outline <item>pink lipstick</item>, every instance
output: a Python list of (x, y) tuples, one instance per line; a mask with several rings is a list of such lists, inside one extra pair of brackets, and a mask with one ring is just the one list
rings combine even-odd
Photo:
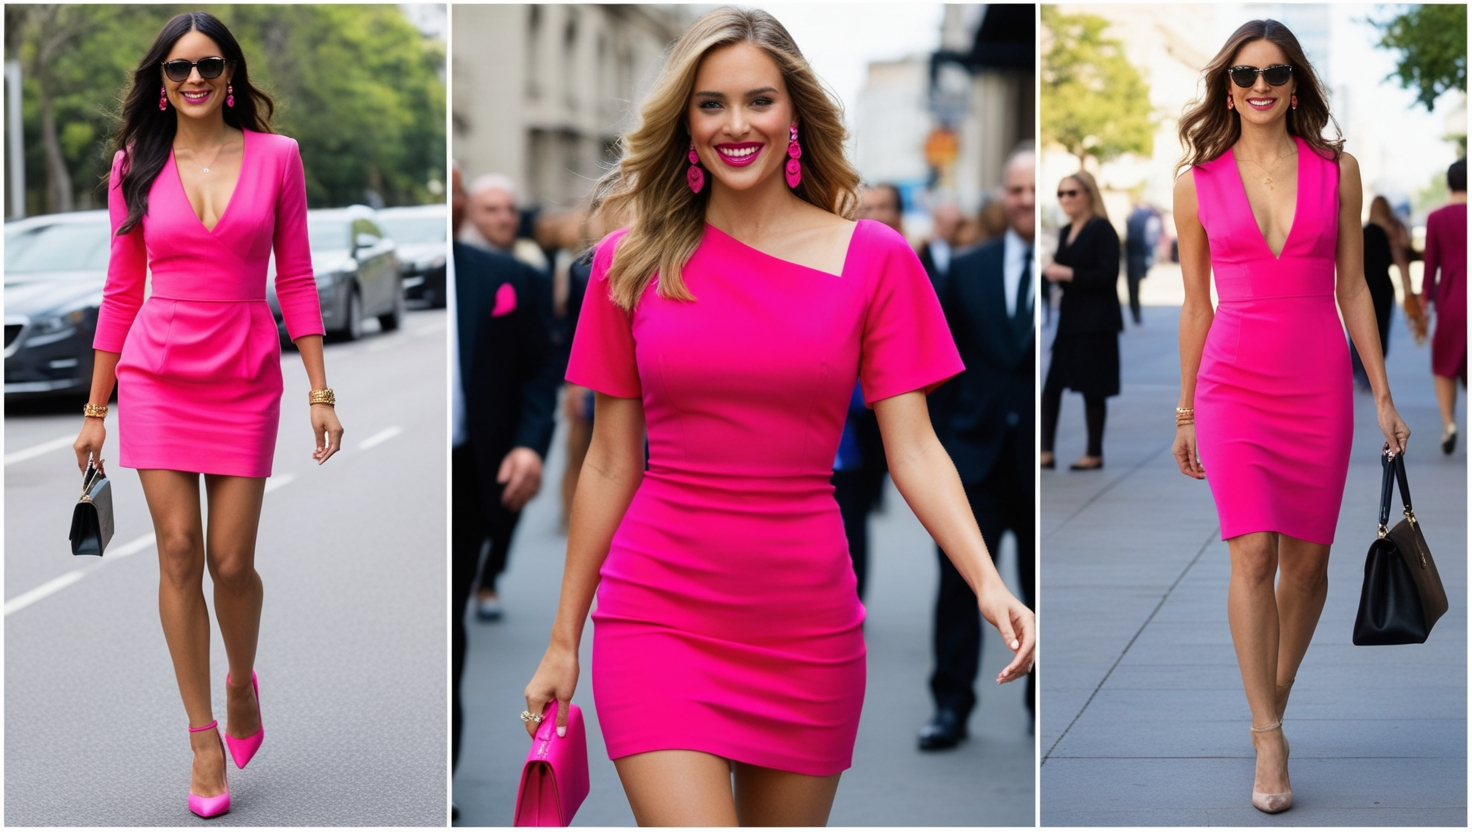
[(744, 167), (755, 161), (764, 145), (758, 142), (742, 143), (716, 145), (717, 154), (726, 164), (737, 167)]

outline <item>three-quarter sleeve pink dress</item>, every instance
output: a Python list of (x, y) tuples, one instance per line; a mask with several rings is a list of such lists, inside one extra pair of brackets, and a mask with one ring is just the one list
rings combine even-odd
[(1208, 238), (1213, 276), (1219, 300), (1203, 349), (1194, 401), (1198, 450), (1217, 507), (1223, 540), (1252, 532), (1273, 531), (1322, 545), (1332, 544), (1345, 488), (1353, 430), (1352, 375), (1335, 296), (1339, 198), (1339, 167), (1295, 136), (1298, 149), (1296, 210), (1282, 250), (1274, 257), (1254, 217), (1232, 151), (1193, 170), (1200, 220)]
[[(122, 466), (260, 478), (270, 476), (278, 428), (282, 381), (278, 331), (266, 299), (267, 266), (274, 248), (276, 259), (276, 289), (289, 337), (324, 333), (307, 237), (305, 179), (296, 141), (285, 136), (245, 130), (240, 179), (216, 226), (209, 230), (196, 215), (183, 188), (172, 153), (150, 188), (147, 211), (140, 224), (122, 236), (115, 234), (129, 213), (119, 185), (126, 160), (121, 150), (114, 160), (107, 194), (112, 228), (111, 259), (94, 341), (95, 349), (122, 353), (117, 365), (120, 460)], [(151, 272), (151, 291), (145, 302), (145, 279)]]
[(829, 477), (856, 377), (868, 403), (910, 391), (932, 389), (964, 369), (930, 282), (904, 238), (878, 222), (858, 222), (840, 275), (773, 258), (709, 226), (682, 274), (695, 302), (668, 301), (651, 286), (629, 314), (610, 301), (606, 275), (622, 231), (606, 237), (597, 250), (567, 372), (568, 381), (612, 396), (642, 399), (648, 433), (649, 467), (610, 545), (597, 595), (592, 664), (593, 692), (610, 759), (666, 748), (696, 750), (759, 766), (817, 776), (834, 775), (850, 767), (865, 685), (864, 614)]

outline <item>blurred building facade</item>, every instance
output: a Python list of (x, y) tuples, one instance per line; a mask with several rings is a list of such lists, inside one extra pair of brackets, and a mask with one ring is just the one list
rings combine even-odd
[(516, 4), (512, 5), (455, 5), (452, 11), (452, 152), (469, 180), (484, 173), (503, 172), (518, 182), (520, 204), (555, 209), (571, 208), (584, 199), (615, 158), (614, 143), (638, 115), (632, 110), (662, 63), (664, 51), (693, 19), (689, 6)]

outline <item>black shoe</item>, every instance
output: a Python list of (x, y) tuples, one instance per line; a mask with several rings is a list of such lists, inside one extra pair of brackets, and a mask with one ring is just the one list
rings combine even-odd
[(1446, 427), (1442, 435), (1441, 446), (1444, 455), (1449, 455), (1453, 453), (1455, 449), (1457, 436), (1456, 424), (1454, 423)]
[(939, 750), (953, 748), (967, 737), (966, 721), (957, 711), (947, 708), (941, 708), (927, 725), (923, 727), (919, 734), (919, 749), (924, 750)]

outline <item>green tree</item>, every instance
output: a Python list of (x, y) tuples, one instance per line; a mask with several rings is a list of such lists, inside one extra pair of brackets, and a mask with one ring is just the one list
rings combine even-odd
[(1090, 155), (1101, 163), (1127, 153), (1151, 154), (1156, 123), (1150, 106), (1148, 86), (1124, 54), (1121, 42), (1103, 35), (1110, 22), (1093, 14), (1062, 14), (1055, 6), (1042, 6), (1041, 20), (1052, 40), (1042, 62), (1041, 90), (1042, 140), (1060, 145), (1079, 159), (1081, 167)]
[(1371, 22), (1383, 32), (1377, 46), (1400, 53), (1396, 70), (1390, 77), (1397, 79), (1403, 88), (1416, 90), (1418, 102), (1433, 112), (1435, 100), (1448, 90), (1465, 90), (1467, 83), (1467, 6), (1463, 4), (1428, 4), (1411, 7), (1385, 20)]
[[(314, 208), (368, 201), (370, 191), (389, 205), (419, 203), (443, 198), (430, 191), (430, 181), (444, 182), (444, 43), (425, 40), (394, 6), (274, 6), (228, 5), (206, 8), (228, 25), (244, 49), (253, 82), (267, 90), (278, 104), (272, 128), (298, 139), (307, 175), (309, 204)], [(6, 4), (6, 56), (19, 58), (23, 67), (22, 128), (25, 151), (28, 214), (102, 206), (106, 200), (101, 188), (110, 166), (110, 136), (116, 128), (116, 115), (136, 65), (167, 19), (197, 6), (120, 4), (107, 6)]]

